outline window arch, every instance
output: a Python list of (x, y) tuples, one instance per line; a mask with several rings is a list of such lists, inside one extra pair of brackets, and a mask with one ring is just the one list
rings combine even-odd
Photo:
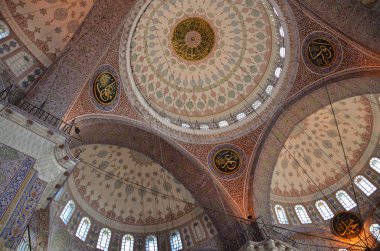
[(197, 220), (193, 222), (192, 227), (193, 233), (195, 237), (195, 240), (198, 241), (202, 240), (207, 237), (206, 236), (205, 232), (201, 224), (198, 220)]
[(275, 205), (275, 212), (279, 223), (282, 224), (289, 224), (284, 208), (280, 205)]
[(178, 230), (176, 230), (170, 233), (170, 240), (171, 250), (174, 251), (182, 250), (183, 249), (180, 234)]
[(380, 225), (378, 224), (372, 224), (369, 229), (372, 234), (377, 240), (378, 241), (380, 242)]
[(377, 189), (368, 179), (361, 175), (359, 175), (354, 179), (354, 183), (368, 196), (372, 194), (373, 192), (377, 190)]
[(103, 228), (100, 232), (97, 244), (97, 248), (104, 251), (107, 251), (108, 249), (111, 237), (111, 231), (107, 228)]
[(134, 239), (132, 235), (128, 234), (126, 235), (124, 235), (122, 239), (122, 244), (121, 251), (133, 251), (134, 241)]
[(373, 169), (380, 174), (380, 159), (376, 157), (375, 157), (371, 159), (369, 163), (371, 168)]
[(91, 222), (89, 218), (86, 217), (82, 218), (82, 219), (76, 232), (76, 236), (82, 240), (83, 241), (85, 241), (87, 235), (91, 225)]
[(336, 193), (336, 197), (337, 199), (343, 207), (347, 210), (349, 210), (357, 206), (357, 205), (352, 199), (345, 191), (341, 190)]
[(0, 39), (7, 38), (5, 37), (9, 36), (10, 33), (9, 28), (6, 23), (5, 23), (2, 21), (0, 21)]
[(70, 202), (69, 200), (61, 213), (60, 217), (63, 222), (67, 225), (70, 219), (74, 212), (75, 208), (75, 204), (71, 199)]
[(146, 238), (146, 251), (158, 251), (157, 240), (156, 236), (151, 235), (147, 237)]
[(315, 203), (316, 207), (323, 219), (326, 220), (333, 218), (334, 215), (330, 208), (325, 201), (321, 200), (320, 200)]
[(312, 223), (310, 218), (309, 217), (305, 208), (303, 207), (305, 206), (300, 205), (296, 205), (295, 208), (296, 213), (298, 217), (302, 224), (305, 224)]

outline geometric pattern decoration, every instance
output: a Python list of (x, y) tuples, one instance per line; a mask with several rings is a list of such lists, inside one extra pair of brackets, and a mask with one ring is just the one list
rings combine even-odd
[(100, 65), (94, 73), (91, 79), (89, 91), (89, 96), (90, 94), (92, 104), (98, 109), (104, 111), (111, 111), (115, 108), (118, 103), (119, 99), (120, 88), (119, 81), (119, 76), (116, 70), (110, 65)]
[(36, 208), (42, 194), (46, 186), (46, 182), (43, 181), (37, 178), (39, 173), (35, 172), (30, 180), (15, 208), (12, 213), (11, 218), (7, 222), (0, 235), (1, 238), (5, 240), (5, 246), (9, 248), (15, 249), (20, 241), (26, 228), (28, 223)]
[[(71, 189), (73, 193), (79, 193), (84, 202), (102, 216), (119, 223), (131, 225), (153, 225), (165, 223), (170, 219), (175, 220), (191, 213), (195, 208), (193, 198), (183, 185), (176, 180), (172, 175), (158, 164), (146, 156), (130, 149), (109, 145), (86, 145), (81, 148), (82, 152), (80, 156), (81, 161), (75, 169), (71, 178), (75, 184)], [(176, 199), (167, 199), (166, 196), (173, 197)]]
[[(278, 157), (274, 170), (271, 188), (271, 194), (278, 196), (289, 197), (294, 197), (310, 195), (318, 192), (340, 181), (347, 173), (347, 168), (345, 162), (339, 137), (332, 112), (330, 106), (326, 106), (307, 117), (296, 126), (288, 137)], [(350, 168), (354, 168), (369, 144), (373, 127), (373, 113), (370, 101), (364, 96), (358, 96), (339, 101), (333, 104), (334, 109), (345, 149), (348, 163)]]
[(264, 1), (243, 0), (236, 4), (229, 1), (213, 1), (209, 0), (201, 1), (160, 1), (152, 0), (147, 4), (147, 8), (135, 22), (135, 27), (129, 41), (127, 68), (130, 82), (124, 82), (133, 85), (138, 96), (151, 106), (157, 113), (173, 122), (180, 119), (186, 123), (210, 123), (239, 114), (258, 99), (260, 94), (266, 89), (267, 79), (274, 77), (275, 65), (274, 61), (278, 58), (278, 50), (272, 50), (276, 45), (278, 37), (272, 33), (272, 8)]
[(212, 149), (208, 156), (208, 164), (210, 169), (214, 174), (223, 179), (234, 179), (238, 177), (243, 173), (246, 162), (246, 156), (243, 150), (236, 146), (231, 144), (226, 144), (222, 145), (219, 145)]
[[(20, 167), (16, 167), (17, 172), (16, 173), (10, 180), (9, 184), (5, 189), (0, 198), (0, 220), (5, 213), (16, 195), (22, 184), (32, 167), (35, 161), (29, 158), (25, 158)], [(3, 147), (0, 149), (4, 149), (8, 147)], [(10, 148), (8, 148), (14, 151), (16, 151)], [(4, 168), (3, 164), (1, 167)]]
[(38, 0), (34, 1), (4, 0), (12, 17), (22, 31), (32, 42), (36, 46), (51, 60), (55, 59), (62, 51), (67, 42), (69, 41), (88, 13), (92, 6), (94, 1), (92, 0), (68, 1), (49, 0), (43, 1)]
[(341, 45), (338, 39), (333, 36), (329, 34), (324, 32), (317, 31), (309, 34), (304, 40), (302, 46), (302, 56), (304, 64), (313, 72), (320, 74), (326, 74), (336, 69), (340, 64), (343, 58), (343, 50)]

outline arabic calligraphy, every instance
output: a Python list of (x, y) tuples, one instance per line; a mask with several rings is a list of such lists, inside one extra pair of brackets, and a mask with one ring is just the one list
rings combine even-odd
[(227, 174), (231, 174), (237, 171), (240, 167), (240, 158), (238, 153), (231, 149), (222, 149), (217, 152), (214, 156), (214, 165), (217, 170), (223, 173)]
[(361, 232), (363, 228), (363, 225), (361, 221), (355, 214), (348, 212), (341, 212), (334, 217), (332, 221), (332, 226), (334, 234), (338, 236), (339, 237), (346, 239), (353, 239), (358, 237), (358, 236)]
[(188, 18), (180, 22), (175, 28), (173, 32), (172, 41), (172, 45), (175, 51), (178, 55), (184, 59), (192, 61), (202, 59), (208, 55), (212, 50), (214, 46), (215, 40), (215, 35), (213, 30), (209, 24), (204, 20), (200, 18), (194, 17), (192, 18)]
[(117, 82), (113, 75), (107, 72), (103, 72), (98, 75), (94, 83), (93, 88), (93, 92), (96, 99), (100, 104), (106, 105), (110, 105), (114, 100), (117, 94)]
[(328, 41), (324, 39), (318, 38), (319, 39), (315, 39), (309, 43), (308, 48), (308, 55), (307, 55), (310, 62), (319, 67), (325, 67), (330, 65), (334, 62), (335, 58), (335, 52), (334, 47), (331, 42)]

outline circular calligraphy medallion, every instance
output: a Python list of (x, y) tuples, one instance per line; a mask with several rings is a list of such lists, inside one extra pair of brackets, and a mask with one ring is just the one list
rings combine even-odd
[(235, 151), (231, 149), (224, 149), (217, 151), (215, 155), (214, 156), (214, 167), (220, 172), (224, 174), (232, 174), (236, 172), (240, 167), (240, 158), (239, 154)]
[(326, 67), (332, 64), (335, 60), (335, 49), (332, 43), (329, 41), (325, 39), (321, 38), (318, 38), (311, 41), (308, 46), (308, 52), (307, 54), (309, 61), (318, 67)]
[(106, 105), (110, 105), (114, 100), (117, 94), (117, 84), (116, 80), (112, 74), (108, 72), (101, 72), (97, 77), (94, 83), (93, 88), (93, 92), (96, 99), (100, 104)]
[(303, 43), (302, 49), (303, 55), (303, 60), (306, 66), (312, 71), (319, 74), (326, 74), (334, 70), (339, 66), (341, 62), (343, 57), (342, 48), (339, 41), (334, 37), (327, 33), (323, 32), (313, 32), (306, 37)]
[(112, 110), (115, 106), (118, 100), (119, 96), (119, 86), (118, 82), (117, 73), (114, 68), (108, 65), (103, 65), (97, 69), (93, 76), (91, 83), (91, 99), (93, 104), (99, 109), (103, 110), (108, 111)]
[(220, 145), (216, 147), (209, 153), (208, 160), (209, 165), (214, 174), (222, 178), (232, 179), (238, 177), (242, 172), (242, 167), (245, 162), (245, 155), (243, 151), (238, 147), (233, 145), (228, 144), (226, 145)]
[(331, 225), (333, 233), (337, 236), (344, 239), (352, 239), (357, 238), (360, 233), (362, 232), (363, 228), (363, 224), (359, 217), (358, 217), (354, 214), (350, 212), (341, 212), (334, 216), (334, 217), (331, 222)]
[(202, 59), (206, 57), (212, 50), (214, 46), (215, 42), (215, 35), (213, 30), (209, 24), (204, 19), (196, 17), (190, 17), (192, 18), (187, 18), (181, 21), (174, 29), (172, 37), (172, 45), (175, 52), (181, 57), (186, 60), (193, 61)]

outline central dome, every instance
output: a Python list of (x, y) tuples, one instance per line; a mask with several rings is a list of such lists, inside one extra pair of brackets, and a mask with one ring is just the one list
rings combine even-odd
[(201, 135), (220, 134), (229, 130), (233, 124), (245, 124), (256, 117), (257, 124), (264, 122), (259, 116), (273, 101), (273, 97), (279, 93), (280, 79), (285, 59), (285, 34), (277, 13), (267, 1), (241, 1), (237, 2), (205, 0), (201, 1), (163, 1), (154, 0), (147, 2), (134, 21), (132, 28), (125, 28), (128, 38), (124, 35), (122, 39), (121, 54), (120, 62), (122, 73), (130, 81), (124, 81), (128, 94), (145, 117), (166, 130), (176, 131), (182, 134)]

